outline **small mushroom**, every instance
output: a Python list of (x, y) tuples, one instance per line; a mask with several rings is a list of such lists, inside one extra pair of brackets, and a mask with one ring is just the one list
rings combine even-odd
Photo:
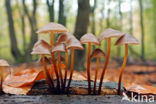
[(74, 67), (74, 50), (76, 49), (83, 50), (83, 48), (79, 40), (78, 40), (74, 37), (70, 39), (66, 42), (66, 47), (67, 51), (69, 48), (71, 51), (71, 61), (70, 74), (69, 81), (67, 87), (67, 93), (69, 91), (70, 85), (72, 78)]
[[(68, 40), (70, 40), (72, 38), (75, 38), (71, 33), (67, 32), (60, 35), (58, 38), (57, 42), (59, 42), (59, 43), (65, 43), (66, 44)], [(65, 86), (66, 86), (66, 80), (67, 80), (67, 72), (68, 72), (68, 51), (67, 50), (65, 50), (65, 63), (67, 64), (65, 65), (65, 74), (64, 74), (64, 86), (63, 86), (63, 91), (65, 89)], [(65, 47), (66, 47), (66, 46)], [(65, 48), (66, 49), (66, 48)]]
[(99, 45), (99, 42), (95, 36), (96, 35), (90, 34), (92, 33), (88, 33), (84, 35), (83, 35), (80, 40), (82, 44), (88, 44), (88, 51), (87, 64), (87, 70), (88, 84), (88, 93), (91, 94), (91, 87), (90, 74), (90, 60), (91, 48), (91, 44), (98, 45)]
[(58, 69), (61, 80), (61, 83), (63, 89), (63, 84), (64, 86), (63, 81), (63, 77), (61, 69), (60, 65), (61, 67), (61, 56), (60, 52), (65, 52), (65, 48), (64, 44), (60, 43), (56, 43), (53, 48), (52, 50), (52, 54), (56, 52), (57, 52), (58, 57), (57, 55), (58, 61)]
[(111, 38), (116, 37), (120, 37), (125, 34), (121, 32), (120, 31), (109, 28), (107, 29), (103, 32), (102, 32), (98, 38), (100, 42), (105, 39), (107, 39), (107, 50), (106, 59), (103, 69), (101, 76), (99, 85), (98, 94), (102, 93), (101, 92), (101, 89), (104, 77), (105, 73), (109, 60), (110, 53), (111, 47)]
[(51, 48), (53, 46), (54, 42), (54, 38), (53, 34), (56, 33), (61, 33), (69, 31), (62, 25), (57, 23), (51, 22), (47, 24), (41, 28), (37, 31), (38, 34), (45, 33), (51, 33)]
[(124, 60), (122, 65), (120, 74), (119, 79), (118, 86), (118, 90), (117, 94), (120, 95), (120, 91), (122, 78), (123, 73), (127, 62), (128, 52), (128, 45), (130, 44), (131, 45), (135, 45), (139, 44), (139, 43), (136, 38), (131, 35), (127, 34), (124, 35), (118, 39), (116, 43), (114, 44), (117, 45), (125, 45), (125, 55)]
[(96, 70), (95, 74), (94, 85), (93, 94), (96, 94), (96, 85), (97, 77), (99, 66), (99, 58), (101, 57), (105, 57), (105, 54), (101, 49), (97, 48), (99, 49), (95, 49), (92, 53), (90, 57), (93, 58), (97, 58), (96, 61)]
[(0, 88), (0, 93), (2, 93), (2, 92), (3, 87), (2, 89), (3, 82), (3, 76), (4, 78), (3, 67), (5, 67), (10, 66), (6, 60), (2, 59), (0, 59), (0, 70), (1, 76), (0, 74), (1, 79)]
[(40, 40), (36, 42), (31, 53), (32, 55), (36, 55), (37, 54), (41, 55), (42, 59), (42, 63), (43, 63), (44, 70), (43, 70), (45, 74), (46, 80), (51, 90), (55, 89), (54, 88), (54, 84), (52, 79), (51, 81), (51, 78), (47, 70), (46, 62), (45, 59), (45, 55), (50, 55), (51, 54), (50, 51), (50, 45), (46, 42), (44, 40)]

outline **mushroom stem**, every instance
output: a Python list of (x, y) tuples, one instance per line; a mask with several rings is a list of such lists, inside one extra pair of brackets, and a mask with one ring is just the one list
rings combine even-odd
[(71, 49), (71, 63), (70, 74), (69, 81), (67, 87), (67, 91), (68, 93), (69, 89), (72, 78), (74, 66), (74, 49)]
[(90, 75), (90, 61), (91, 47), (91, 43), (88, 43), (88, 54), (87, 65), (87, 69), (88, 83), (88, 94), (91, 94), (91, 88)]
[(54, 67), (54, 70), (56, 75), (57, 83), (57, 89), (60, 90), (60, 86), (59, 75), (57, 69), (55, 58), (55, 57), (54, 53), (50, 54), (52, 55), (52, 59)]
[(111, 38), (108, 38), (107, 41), (108, 45), (107, 43), (107, 49), (108, 47), (107, 52), (106, 58), (103, 70), (101, 75), (100, 82), (98, 92), (99, 95), (101, 93), (101, 89), (104, 77), (105, 72), (109, 61), (110, 52), (111, 48)]
[(97, 77), (99, 66), (99, 57), (97, 57), (96, 64), (96, 69), (95, 76), (94, 85), (93, 94), (96, 94), (96, 85)]
[(61, 69), (60, 65), (61, 67), (61, 58), (60, 60), (61, 57), (60, 52), (57, 52), (58, 56), (58, 69), (61, 81), (61, 85), (63, 89), (63, 78)]
[(118, 90), (117, 94), (120, 95), (120, 91), (122, 78), (123, 73), (127, 62), (128, 52), (128, 44), (125, 44), (125, 54), (124, 61), (122, 65), (120, 74), (119, 79), (118, 86)]
[(54, 36), (52, 31), (51, 34), (51, 42), (50, 40), (51, 44), (51, 49), (53, 47), (54, 41)]
[(65, 89), (67, 76), (68, 66), (68, 51), (66, 51), (65, 54), (65, 62), (66, 64), (65, 69), (64, 82), (63, 91)]
[(50, 77), (49, 73), (48, 73), (46, 64), (45, 60), (45, 56), (43, 54), (42, 57), (42, 61), (44, 69), (44, 71), (43, 69), (46, 79), (46, 80), (51, 90), (54, 89), (54, 84)]
[(0, 88), (0, 92), (2, 92), (2, 88), (3, 80), (3, 66), (0, 66), (1, 79)]

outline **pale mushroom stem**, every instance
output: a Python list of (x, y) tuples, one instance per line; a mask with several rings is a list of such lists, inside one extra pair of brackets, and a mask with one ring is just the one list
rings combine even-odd
[(0, 71), (1, 75), (1, 79), (0, 88), (0, 92), (2, 92), (2, 88), (3, 80), (3, 66), (0, 66), (0, 69), (1, 73)]
[(58, 56), (58, 69), (61, 81), (61, 85), (63, 89), (63, 78), (61, 68), (61, 58), (60, 60), (61, 57), (60, 52), (57, 52)]
[(67, 93), (68, 93), (70, 85), (72, 78), (74, 66), (74, 49), (71, 49), (71, 63), (70, 74), (69, 81), (67, 87)]
[(108, 42), (107, 46), (108, 50), (107, 48), (107, 53), (105, 62), (103, 70), (101, 75), (99, 87), (98, 92), (99, 95), (101, 93), (101, 89), (102, 85), (105, 72), (109, 61), (110, 52), (111, 48), (111, 38), (108, 38), (107, 41)]
[(54, 53), (50, 54), (52, 55), (52, 59), (54, 67), (54, 70), (56, 75), (57, 83), (57, 89), (60, 90), (60, 86), (59, 75), (57, 69), (55, 58), (55, 57)]
[(54, 89), (54, 84), (52, 80), (51, 81), (50, 76), (47, 70), (47, 68), (45, 60), (45, 56), (43, 54), (42, 56), (42, 61), (44, 69), (44, 71), (43, 69), (46, 79), (46, 80), (51, 90)]
[(93, 94), (96, 94), (96, 85), (97, 77), (99, 66), (99, 57), (97, 57), (96, 64), (96, 69), (95, 76), (94, 85)]
[(125, 44), (125, 55), (124, 60), (122, 65), (120, 74), (119, 79), (118, 86), (118, 90), (117, 94), (120, 95), (121, 84), (122, 78), (123, 73), (127, 62), (128, 52), (128, 44)]
[(64, 82), (63, 91), (65, 89), (67, 76), (68, 66), (68, 51), (66, 51), (65, 54), (65, 64), (66, 62), (65, 71), (64, 78)]
[(88, 43), (88, 53), (87, 66), (87, 70), (88, 84), (88, 94), (91, 94), (91, 87), (90, 74), (90, 61), (91, 47), (91, 43)]

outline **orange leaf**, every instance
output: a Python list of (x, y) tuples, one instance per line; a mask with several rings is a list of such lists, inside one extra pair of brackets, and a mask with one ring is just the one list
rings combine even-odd
[(139, 94), (156, 94), (156, 87), (146, 85), (142, 85), (132, 84), (128, 86), (125, 86), (126, 90), (128, 91), (135, 92)]

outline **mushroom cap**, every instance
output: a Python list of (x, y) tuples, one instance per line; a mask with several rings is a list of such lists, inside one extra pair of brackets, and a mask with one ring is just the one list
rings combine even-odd
[(71, 34), (72, 33), (67, 32), (62, 34), (58, 37), (58, 38), (57, 42), (61, 43), (65, 43), (70, 39), (75, 37)]
[[(49, 58), (45, 56), (45, 60), (46, 64), (51, 64), (52, 62), (51, 63), (51, 58)], [(37, 62), (38, 64), (42, 64), (42, 56)]]
[(136, 38), (129, 34), (126, 34), (124, 35), (117, 40), (115, 44), (116, 45), (121, 45), (130, 44), (135, 45), (139, 44), (138, 40)]
[(105, 54), (101, 49), (97, 48), (98, 49), (95, 49), (92, 53), (90, 57), (92, 58), (99, 57), (105, 57)]
[(70, 49), (75, 48), (76, 49), (83, 50), (84, 49), (79, 40), (78, 40), (74, 37), (70, 39), (66, 42), (66, 49)]
[(2, 59), (0, 59), (0, 66), (10, 66), (6, 60)]
[(88, 33), (84, 35), (83, 35), (80, 40), (80, 42), (84, 44), (88, 43), (92, 43), (96, 45), (99, 45), (99, 42), (95, 35), (91, 34), (92, 33)]
[(63, 43), (56, 43), (53, 47), (52, 52), (51, 50), (52, 53), (57, 52), (65, 52), (65, 47)]
[(32, 50), (31, 54), (41, 54), (50, 55), (51, 53), (50, 52), (50, 48), (51, 48), (49, 44), (43, 40), (40, 40), (36, 42)]
[(62, 25), (57, 23), (51, 22), (47, 24), (40, 28), (37, 32), (38, 34), (43, 33), (48, 33), (53, 31), (54, 32), (59, 33), (69, 31)]
[(119, 31), (114, 29), (109, 28), (107, 29), (103, 32), (102, 32), (98, 38), (98, 39), (100, 42), (105, 39), (113, 37), (120, 37), (125, 34)]

